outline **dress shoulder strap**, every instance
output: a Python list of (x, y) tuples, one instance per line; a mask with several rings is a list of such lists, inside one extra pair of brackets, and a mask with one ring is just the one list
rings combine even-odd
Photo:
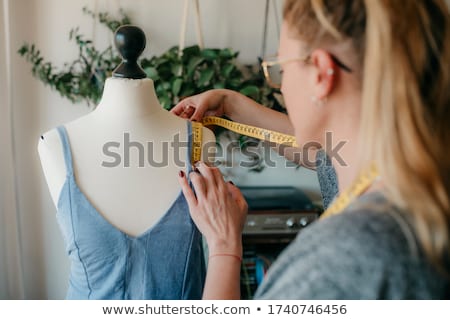
[(192, 160), (193, 142), (193, 136), (192, 123), (191, 121), (187, 121), (188, 140), (187, 147), (186, 169), (187, 174), (189, 174), (192, 170), (192, 165), (191, 158)]
[(73, 165), (72, 154), (69, 140), (66, 128), (63, 126), (59, 126), (57, 129), (62, 143), (65, 162), (67, 175), (73, 175)]

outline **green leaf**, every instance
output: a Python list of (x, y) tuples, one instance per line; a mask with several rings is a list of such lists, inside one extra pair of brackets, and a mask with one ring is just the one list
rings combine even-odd
[(156, 59), (155, 64), (156, 65), (162, 65), (169, 62), (169, 59), (165, 58), (164, 55), (161, 57)]
[(187, 58), (188, 59), (192, 57), (193, 56), (198, 56), (200, 53), (200, 49), (198, 45), (193, 46), (187, 47), (183, 49), (183, 58)]
[(159, 99), (160, 104), (162, 105), (164, 109), (169, 110), (170, 110), (172, 104), (171, 102), (171, 98), (170, 100), (169, 96), (165, 95), (166, 96), (160, 96)]
[(222, 69), (221, 72), (222, 76), (224, 76), (226, 78), (230, 76), (231, 72), (235, 69), (235, 65), (234, 65), (230, 63), (226, 64)]
[(28, 52), (28, 45), (26, 44), (24, 45), (18, 50), (18, 54), (20, 54), (22, 56)]
[(155, 81), (159, 79), (160, 78), (157, 69), (153, 67), (146, 67), (144, 70), (148, 78), (149, 78)]
[(208, 60), (213, 60), (217, 59), (219, 52), (219, 50), (215, 49), (204, 49), (201, 51), (201, 55)]
[(181, 76), (183, 67), (180, 63), (175, 63), (171, 66), (171, 70), (173, 74), (174, 75), (178, 77)]
[(240, 93), (246, 96), (256, 99), (258, 98), (260, 90), (257, 86), (251, 85), (249, 86), (247, 86), (240, 90)]
[(156, 67), (156, 68), (158, 71), (159, 77), (162, 79), (166, 80), (170, 79), (173, 75), (169, 63), (165, 63), (163, 64)]
[(163, 82), (162, 84), (162, 88), (166, 91), (169, 91), (171, 88), (171, 83), (167, 82)]
[(234, 54), (232, 50), (228, 48), (227, 48), (220, 50), (219, 55), (220, 57), (227, 58), (229, 59), (234, 57)]
[(233, 79), (230, 79), (228, 83), (230, 87), (230, 88), (235, 89), (239, 89), (239, 87), (240, 87), (242, 83), (241, 79), (235, 78), (231, 78)]
[(172, 86), (172, 94), (173, 92), (174, 96), (178, 96), (179, 92), (180, 94), (181, 87), (183, 83), (183, 80), (181, 78), (177, 78), (173, 81)]
[(192, 95), (196, 93), (195, 89), (193, 85), (189, 83), (185, 83), (183, 86), (183, 88), (180, 93), (179, 96), (181, 99)]
[(198, 81), (198, 85), (200, 86), (204, 86), (208, 85), (214, 75), (214, 69), (205, 69), (201, 71), (199, 80)]
[(194, 71), (198, 65), (204, 61), (204, 58), (196, 56), (195, 56), (190, 59), (188, 64), (187, 69), (188, 74), (193, 74)]
[(223, 82), (218, 82), (217, 84), (216, 82), (213, 86), (214, 89), (224, 89), (225, 87), (225, 83)]
[(161, 85), (159, 85), (155, 87), (156, 94), (159, 98), (161, 95), (166, 93), (166, 90), (163, 89)]

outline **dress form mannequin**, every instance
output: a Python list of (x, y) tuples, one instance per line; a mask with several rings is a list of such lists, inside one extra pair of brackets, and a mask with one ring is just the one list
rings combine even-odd
[[(155, 93), (152, 80), (144, 79), (145, 74), (135, 62), (145, 46), (145, 38), (133, 29), (125, 29), (116, 34), (116, 44), (124, 59), (125, 63), (118, 67), (110, 78), (106, 81), (102, 98), (96, 109), (87, 115), (65, 125), (68, 135), (72, 152), (74, 175), (79, 188), (100, 214), (114, 227), (131, 236), (137, 237), (153, 226), (169, 208), (180, 193), (177, 177), (179, 170), (187, 170), (184, 166), (187, 162), (187, 145), (172, 146), (172, 141), (188, 142), (186, 120), (176, 117), (161, 107)], [(61, 140), (55, 128), (43, 135), (38, 144), (38, 150), (45, 177), (54, 203), (58, 207), (58, 199), (66, 178), (66, 171)], [(105, 153), (105, 146), (112, 142), (116, 147), (120, 142), (120, 147), (109, 148), (121, 157), (120, 165), (108, 168), (104, 163), (110, 163), (115, 159)], [(203, 132), (203, 144), (213, 145), (215, 138), (213, 132), (204, 127)], [(166, 165), (149, 164), (148, 157), (159, 164), (166, 158)], [(129, 153), (129, 167), (124, 161)], [(144, 167), (139, 161), (144, 157)]]

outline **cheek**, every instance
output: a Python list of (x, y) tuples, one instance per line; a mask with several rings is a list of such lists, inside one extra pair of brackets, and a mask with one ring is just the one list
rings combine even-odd
[(283, 76), (282, 87), (281, 89), (286, 106), (287, 111), (291, 121), (297, 131), (300, 124), (305, 121), (305, 114), (307, 114), (309, 110), (310, 102), (310, 96), (308, 93), (308, 88), (307, 84), (304, 79), (293, 74), (291, 74), (286, 71)]
[(308, 141), (317, 141), (320, 136), (320, 115), (311, 100), (311, 92), (305, 77), (292, 76), (285, 72), (281, 89), (290, 120), (294, 128), (297, 141), (302, 144), (306, 143)]

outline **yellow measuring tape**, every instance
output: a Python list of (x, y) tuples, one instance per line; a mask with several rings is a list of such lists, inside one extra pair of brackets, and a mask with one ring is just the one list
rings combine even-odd
[(222, 118), (210, 116), (203, 118), (202, 122), (192, 122), (193, 135), (192, 156), (192, 163), (195, 163), (201, 159), (202, 149), (202, 126), (213, 125), (222, 127), (234, 132), (261, 140), (267, 141), (278, 144), (285, 144), (294, 147), (298, 147), (295, 137), (290, 135), (284, 134), (274, 131), (230, 121)]
[[(216, 125), (237, 133), (255, 138), (261, 140), (267, 141), (282, 145), (283, 144), (295, 147), (299, 147), (294, 136), (289, 135), (253, 126), (243, 124), (217, 117), (208, 116), (202, 119), (202, 122), (192, 122), (193, 137), (192, 142), (192, 164), (201, 160), (202, 148), (202, 131), (203, 126), (212, 125)], [(363, 171), (349, 188), (343, 191), (327, 210), (320, 216), (322, 218), (337, 214), (341, 212), (355, 199), (370, 187), (379, 175), (378, 171), (375, 165), (371, 165), (367, 170)]]

